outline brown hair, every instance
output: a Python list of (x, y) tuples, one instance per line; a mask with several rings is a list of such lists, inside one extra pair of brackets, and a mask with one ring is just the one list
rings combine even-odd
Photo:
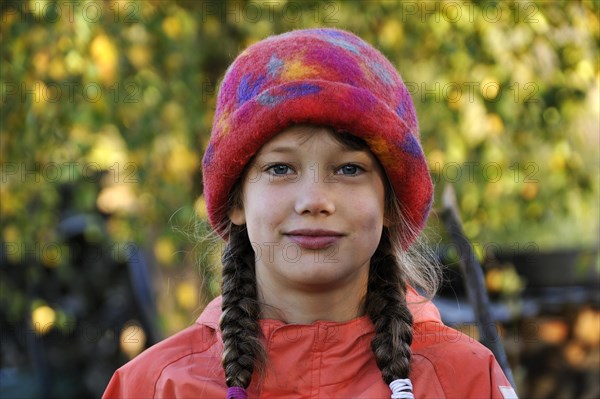
[(245, 388), (249, 385), (255, 366), (261, 366), (266, 358), (263, 345), (260, 340), (261, 330), (259, 323), (260, 308), (257, 295), (254, 254), (245, 227), (241, 226), (231, 225), (229, 233), (229, 241), (223, 253), (222, 260), (223, 265), (222, 278), (222, 313), (220, 321), (220, 325), (224, 347), (222, 361), (228, 387), (236, 386)]

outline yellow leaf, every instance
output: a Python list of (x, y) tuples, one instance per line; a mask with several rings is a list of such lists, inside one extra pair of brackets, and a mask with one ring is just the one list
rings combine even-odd
[(172, 263), (173, 257), (175, 250), (175, 246), (171, 239), (166, 237), (162, 237), (157, 240), (154, 246), (154, 254), (157, 260), (162, 264), (168, 265)]
[(176, 39), (180, 37), (182, 32), (181, 25), (178, 19), (174, 16), (171, 16), (164, 19), (162, 25), (163, 30), (167, 36), (173, 39)]
[(50, 307), (46, 305), (41, 306), (36, 308), (32, 313), (32, 323), (34, 328), (38, 334), (47, 334), (53, 327), (54, 322), (56, 318), (56, 312)]
[(116, 78), (118, 50), (109, 37), (104, 34), (100, 34), (94, 38), (90, 46), (90, 52), (99, 72), (101, 81), (106, 85), (113, 84)]
[(176, 296), (178, 304), (182, 307), (187, 310), (193, 310), (198, 304), (198, 290), (190, 281), (186, 281), (179, 284), (176, 289)]

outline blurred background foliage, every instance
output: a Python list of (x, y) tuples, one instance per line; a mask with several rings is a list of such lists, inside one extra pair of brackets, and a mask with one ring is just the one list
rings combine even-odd
[[(351, 30), (381, 50), (398, 68), (412, 94), (418, 113), (424, 147), (436, 185), (436, 204), (444, 184), (452, 183), (457, 191), (465, 230), (470, 239), (480, 243), (492, 242), (517, 250), (532, 243), (540, 250), (597, 246), (598, 241), (599, 157), (599, 3), (595, 1), (486, 2), (308, 1), (237, 2), (233, 1), (26, 1), (2, 1), (0, 32), (1, 54), (0, 153), (3, 179), (0, 186), (1, 234), (6, 259), (17, 264), (35, 256), (40, 268), (28, 268), (27, 279), (42, 282), (45, 269), (60, 271), (67, 280), (76, 274), (68, 256), (62, 256), (57, 224), (72, 214), (101, 214), (86, 226), (85, 239), (108, 246), (116, 260), (127, 256), (125, 243), (139, 243), (152, 266), (161, 331), (167, 336), (191, 323), (206, 301), (218, 293), (220, 244), (195, 241), (206, 229), (200, 160), (208, 142), (219, 81), (228, 65), (245, 47), (272, 34), (298, 28), (328, 26)], [(4, 312), (15, 319), (25, 314), (58, 315), (66, 312), (43, 298), (33, 298), (3, 278), (0, 297)], [(436, 215), (431, 218), (433, 228), (439, 227)]]

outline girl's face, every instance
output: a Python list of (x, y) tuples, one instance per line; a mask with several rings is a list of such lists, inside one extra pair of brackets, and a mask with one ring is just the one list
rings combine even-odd
[(384, 222), (384, 174), (375, 157), (367, 150), (350, 150), (333, 138), (333, 133), (325, 128), (294, 126), (283, 131), (264, 145), (254, 158), (243, 181), (243, 209), (233, 209), (229, 215), (233, 223), (240, 225), (245, 223), (255, 254), (258, 291), (271, 290), (275, 292), (296, 291), (324, 291), (355, 286), (357, 294), (365, 294), (370, 261), (379, 243)]

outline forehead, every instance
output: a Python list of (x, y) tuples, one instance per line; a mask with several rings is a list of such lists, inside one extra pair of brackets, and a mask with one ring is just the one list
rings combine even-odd
[(370, 152), (367, 145), (363, 140), (348, 134), (340, 134), (327, 127), (297, 125), (284, 130), (265, 143), (258, 154), (274, 152), (292, 152), (300, 146), (304, 146), (321, 148), (325, 146), (336, 151), (345, 152), (355, 151), (360, 152)]

